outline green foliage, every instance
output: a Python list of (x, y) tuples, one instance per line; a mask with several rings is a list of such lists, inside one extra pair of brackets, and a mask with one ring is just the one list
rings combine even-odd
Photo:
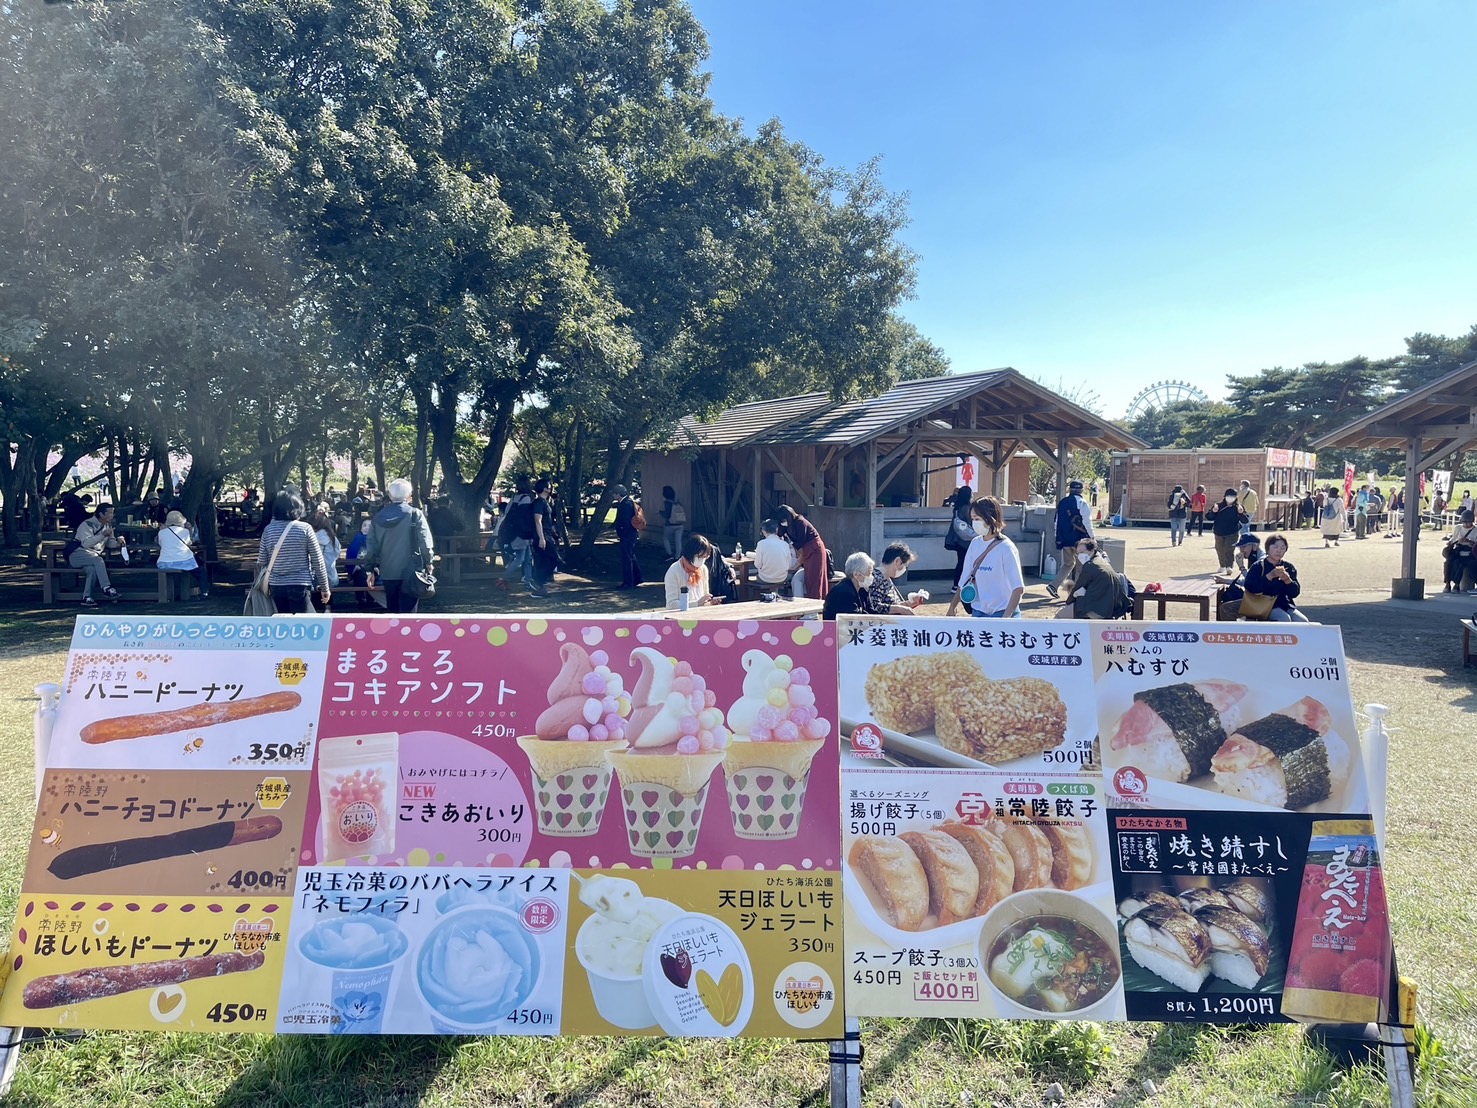
[(1225, 405), (1194, 400), (1179, 400), (1159, 408), (1147, 410), (1126, 425), (1129, 431), (1155, 448), (1194, 448), (1205, 445), (1200, 439), (1206, 424), (1228, 414)]
[(938, 1033), (958, 1054), (975, 1058), (1006, 1058), (1013, 1067), (1038, 1074), (1044, 1080), (1058, 1080), (1071, 1085), (1082, 1085), (1091, 1081), (1113, 1056), (1113, 1046), (1100, 1024), (1093, 1022), (1014, 1021), (967, 1019), (938, 1020)]

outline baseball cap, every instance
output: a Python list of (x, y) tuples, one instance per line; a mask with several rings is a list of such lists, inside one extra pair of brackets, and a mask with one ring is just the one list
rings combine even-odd
[(1247, 534), (1240, 537), (1235, 545), (1238, 547), (1260, 545), (1260, 541), (1258, 537), (1252, 534)]
[(1074, 480), (1069, 483), (1069, 489), (1073, 491), (1081, 491), (1084, 487), (1083, 481), (1078, 480)]

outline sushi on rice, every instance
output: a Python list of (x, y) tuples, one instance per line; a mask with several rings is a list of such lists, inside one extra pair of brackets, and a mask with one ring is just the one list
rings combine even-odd
[(1181, 683), (1134, 693), (1134, 703), (1120, 718), (1110, 745), (1120, 764), (1131, 764), (1152, 777), (1180, 783), (1210, 773), (1212, 757), (1242, 720), (1242, 703), (1250, 692), (1245, 684), (1220, 680)]
[(1212, 941), (1206, 927), (1177, 903), (1154, 902), (1146, 905), (1126, 920), (1122, 933), (1129, 955), (1138, 965), (1186, 992), (1197, 992), (1211, 972)]
[(1221, 893), (1228, 898), (1236, 909), (1259, 925), (1265, 932), (1271, 925), (1272, 902), (1265, 882), (1256, 878), (1242, 877), (1220, 889)]
[(1347, 744), (1331, 731), (1331, 717), (1325, 705), (1307, 696), (1291, 706), (1235, 729), (1212, 757), (1213, 778), (1223, 792), (1249, 801), (1296, 810), (1328, 798), (1348, 777), (1351, 756)]
[(1210, 971), (1215, 976), (1249, 990), (1255, 988), (1267, 971), (1272, 952), (1267, 937), (1255, 923), (1237, 910), (1208, 904), (1194, 913), (1195, 918), (1206, 930), (1211, 942)]

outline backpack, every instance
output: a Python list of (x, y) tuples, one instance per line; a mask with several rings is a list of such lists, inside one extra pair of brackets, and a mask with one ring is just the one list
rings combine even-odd
[(1113, 619), (1122, 619), (1132, 614), (1137, 591), (1130, 579), (1124, 574), (1117, 575), (1117, 588), (1111, 615)]
[(639, 502), (634, 504), (634, 513), (630, 521), (630, 526), (637, 531), (642, 531), (648, 526), (642, 505)]
[(1343, 505), (1336, 499), (1330, 498), (1325, 503), (1322, 513), (1322, 518), (1329, 520), (1337, 519), (1343, 515), (1344, 511)]
[(945, 537), (945, 548), (951, 550), (967, 550), (975, 535), (971, 524), (961, 517), (956, 510), (952, 516), (948, 532)]
[(685, 507), (678, 501), (674, 500), (671, 505), (668, 516), (669, 524), (673, 526), (684, 525), (688, 522), (688, 516)]
[(533, 498), (524, 499), (525, 494), (520, 494), (507, 508), (498, 529), (498, 542), (506, 548), (514, 539), (529, 539), (535, 537), (533, 518)]

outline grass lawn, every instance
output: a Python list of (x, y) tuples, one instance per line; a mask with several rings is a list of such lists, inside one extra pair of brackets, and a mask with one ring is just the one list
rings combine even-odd
[[(821, 1044), (618, 1039), (331, 1038), (92, 1033), (77, 1038), (45, 1037), (27, 1045), (8, 1106), (306, 1106), (369, 1108), (409, 1106), (823, 1105), (827, 1096), (827, 1052)], [(1448, 619), (1376, 603), (1373, 596), (1309, 613), (1344, 626), (1357, 705), (1376, 699), (1392, 705), (1395, 728), (1388, 869), (1401, 970), (1421, 985), (1421, 1021), (1432, 1046), (1419, 1073), (1418, 1102), (1425, 1105), (1477, 1105), (1477, 963), (1465, 943), (1477, 929), (1477, 876), (1465, 863), (1471, 834), (1463, 799), (1477, 794), (1477, 761), (1459, 748), (1470, 743), (1477, 706), (1477, 671), (1462, 672)], [(1350, 1106), (1388, 1103), (1379, 1068), (1341, 1069), (1295, 1027), (1225, 1028), (1180, 1025), (1046, 1024), (959, 1020), (864, 1020), (865, 1102), (869, 1104), (1043, 1106), (1048, 1085), (1059, 1082), (1070, 1106)], [(0, 768), (0, 921), (7, 932), (16, 906), (32, 811), (31, 688), (61, 675), (73, 610), (35, 610), (36, 585), (17, 583), (15, 569), (0, 568)], [(632, 599), (595, 580), (569, 579), (543, 610), (608, 612), (660, 603), (654, 585)], [(496, 602), (468, 591), (481, 609), (532, 610), (531, 598), (503, 593)], [(209, 602), (216, 611), (238, 610), (240, 590), (227, 588)], [(1162, 535), (1128, 532), (1131, 543), (1162, 543)], [(455, 610), (460, 596), (448, 589), (437, 610)]]

